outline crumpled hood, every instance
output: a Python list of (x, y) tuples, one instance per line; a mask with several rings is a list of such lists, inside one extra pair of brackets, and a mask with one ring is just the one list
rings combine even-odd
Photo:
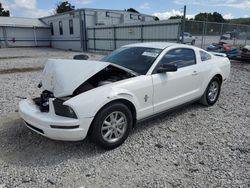
[(71, 60), (53, 59), (49, 59), (44, 69), (42, 77), (42, 88), (49, 91), (53, 93), (55, 97), (62, 97), (72, 95), (74, 90), (91, 77), (109, 65), (110, 63), (98, 61), (80, 60)]

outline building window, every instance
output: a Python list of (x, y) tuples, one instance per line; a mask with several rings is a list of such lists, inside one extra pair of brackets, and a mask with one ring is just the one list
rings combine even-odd
[(59, 21), (59, 31), (60, 35), (63, 35), (63, 28), (62, 21)]
[(133, 15), (131, 13), (130, 15), (130, 19), (133, 19)]
[(74, 34), (73, 24), (73, 20), (71, 18), (69, 21), (69, 31), (70, 35)]
[(107, 11), (106, 13), (106, 17), (110, 17), (110, 12)]
[(138, 15), (138, 20), (142, 20), (142, 16), (140, 15)]
[(50, 23), (51, 35), (54, 35), (54, 31), (53, 24), (52, 22)]

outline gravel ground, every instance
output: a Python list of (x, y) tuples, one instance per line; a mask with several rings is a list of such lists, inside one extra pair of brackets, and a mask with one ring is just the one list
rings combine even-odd
[[(59, 58), (64, 59), (72, 59), (74, 55), (81, 54), (80, 52), (76, 52), (59, 50), (51, 48), (21, 48), (17, 50), (16, 48), (2, 48), (4, 49), (0, 49), (0, 70), (5, 70), (15, 68), (39, 67), (43, 67), (48, 59), (50, 58), (55, 59)], [(90, 59), (95, 60), (99, 60), (99, 59), (104, 56), (95, 54), (89, 53), (83, 53), (89, 55)]]
[(195, 104), (180, 109), (167, 115), (163, 115), (137, 125), (125, 143), (120, 147), (111, 151), (105, 151), (98, 148), (87, 139), (81, 142), (62, 142), (50, 140), (32, 132), (24, 126), (16, 113), (8, 113), (15, 111), (17, 103), (21, 99), (17, 97), (34, 96), (40, 92), (35, 87), (41, 76), (41, 72), (30, 72), (0, 75), (1, 96), (0, 143), (0, 188), (13, 187), (143, 187), (250, 187), (250, 83), (250, 64), (242, 63), (232, 63), (232, 71), (230, 79), (223, 85), (220, 98), (216, 105), (208, 108)]

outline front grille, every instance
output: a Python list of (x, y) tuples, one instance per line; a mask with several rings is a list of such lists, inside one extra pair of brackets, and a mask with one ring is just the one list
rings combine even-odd
[(49, 98), (53, 98), (54, 97), (52, 92), (50, 92), (46, 90), (42, 92), (40, 96), (41, 97), (33, 98), (33, 100), (37, 106), (39, 106), (41, 112), (49, 112)]
[(27, 122), (25, 120), (26, 126), (27, 126), (32, 129), (42, 134), (44, 134), (44, 131), (36, 127), (35, 127)]

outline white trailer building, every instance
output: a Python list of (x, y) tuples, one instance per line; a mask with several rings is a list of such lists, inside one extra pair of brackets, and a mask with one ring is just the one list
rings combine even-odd
[(50, 30), (49, 26), (42, 21), (38, 19), (25, 18), (9, 17), (0, 17), (0, 47), (12, 47), (33, 46), (49, 46), (50, 44)]
[(87, 27), (99, 25), (114, 25), (128, 23), (136, 23), (140, 22), (151, 21), (156, 18), (153, 16), (142, 14), (133, 13), (125, 11), (117, 10), (98, 9), (94, 9), (84, 8), (86, 9), (81, 9), (68, 12), (61, 14), (41, 18), (46, 24), (50, 26), (51, 30), (51, 45), (55, 48), (77, 50), (87, 50), (88, 39), (87, 32)]
[(101, 25), (111, 25), (135, 23), (143, 22), (148, 21), (152, 21), (156, 18), (153, 16), (147, 15), (118, 10), (96, 9), (84, 8), (86, 9), (79, 9), (72, 11), (64, 13), (41, 18), (37, 19), (26, 18), (6, 17), (0, 17), (0, 47), (8, 47), (31, 46), (50, 46), (54, 48), (69, 50), (76, 50), (80, 51), (82, 50), (86, 51), (88, 48), (88, 44), (87, 27), (91, 27)]

